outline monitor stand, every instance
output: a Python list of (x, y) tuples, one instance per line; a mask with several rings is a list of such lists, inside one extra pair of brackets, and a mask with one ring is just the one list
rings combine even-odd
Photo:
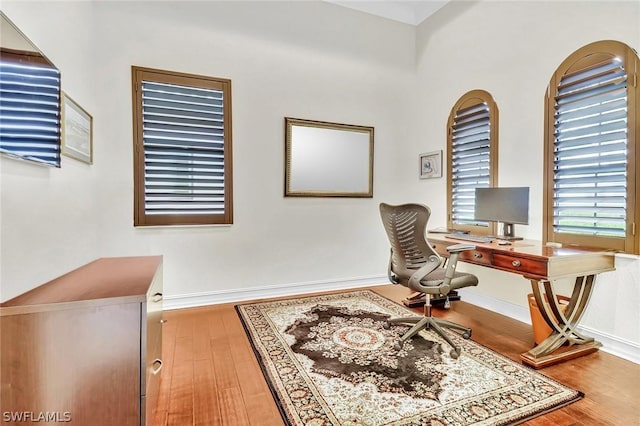
[(498, 239), (504, 240), (508, 241), (523, 240), (523, 237), (519, 237), (515, 236), (514, 227), (515, 229), (514, 224), (510, 223), (502, 223), (502, 231), (501, 235), (494, 236)]

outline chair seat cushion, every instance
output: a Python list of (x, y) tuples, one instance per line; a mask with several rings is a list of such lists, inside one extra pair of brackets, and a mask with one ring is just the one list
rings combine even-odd
[[(451, 289), (453, 290), (465, 287), (474, 286), (478, 285), (478, 280), (476, 276), (468, 273), (458, 272), (456, 271), (451, 282)], [(432, 272), (420, 282), (421, 287), (437, 287), (441, 285), (444, 280), (446, 269), (444, 268), (438, 268)], [(430, 293), (430, 290), (418, 289), (413, 290)], [(435, 294), (439, 291), (435, 288), (433, 288)]]

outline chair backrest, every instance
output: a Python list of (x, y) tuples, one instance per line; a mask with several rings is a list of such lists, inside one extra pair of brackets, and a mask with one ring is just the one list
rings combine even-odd
[(391, 245), (392, 252), (391, 261), (391, 271), (402, 281), (406, 281), (413, 273), (427, 262), (430, 256), (440, 257), (427, 241), (426, 236), (426, 226), (431, 213), (429, 207), (419, 204), (407, 204), (394, 206), (388, 204), (380, 203), (380, 212), (382, 221)]

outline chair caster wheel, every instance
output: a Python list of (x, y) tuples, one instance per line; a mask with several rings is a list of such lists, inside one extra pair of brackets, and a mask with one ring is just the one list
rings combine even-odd
[(450, 355), (452, 359), (458, 359), (460, 354), (459, 350), (453, 349), (450, 351)]
[(394, 349), (398, 351), (400, 351), (403, 347), (403, 343), (395, 343), (394, 345)]
[(383, 325), (383, 328), (387, 330), (391, 328), (391, 324), (389, 322), (385, 322)]
[(463, 338), (466, 339), (470, 339), (472, 333), (471, 330), (470, 331), (464, 332), (462, 335)]

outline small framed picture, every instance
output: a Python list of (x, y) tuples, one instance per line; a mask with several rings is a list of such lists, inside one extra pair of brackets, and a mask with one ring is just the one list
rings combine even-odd
[(93, 131), (93, 123), (92, 116), (63, 91), (61, 112), (62, 118), (62, 153), (67, 156), (89, 164), (93, 163), (93, 145), (92, 141)]
[(420, 162), (420, 179), (438, 178), (442, 176), (442, 150), (438, 150), (440, 151), (436, 151), (425, 153), (420, 154), (419, 158)]

